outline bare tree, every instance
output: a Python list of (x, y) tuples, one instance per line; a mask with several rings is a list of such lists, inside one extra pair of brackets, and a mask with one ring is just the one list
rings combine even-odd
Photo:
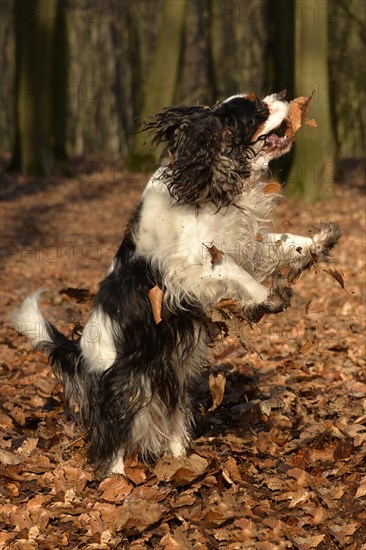
[(32, 0), (28, 2), (16, 0), (14, 12), (15, 20), (16, 58), (16, 66), (15, 137), (12, 162), (12, 168), (16, 168), (28, 173), (40, 175), (47, 173), (53, 162), (53, 155), (51, 133), (52, 95), (52, 56), (53, 36), (56, 14), (56, 4), (41, 0)]
[(303, 0), (296, 0), (295, 27), (295, 86), (297, 95), (313, 95), (311, 103), (311, 117), (315, 118), (318, 124), (317, 128), (304, 126), (299, 135), (295, 148), (295, 152), (292, 166), (288, 179), (287, 194), (309, 201), (327, 198), (331, 194), (333, 185), (335, 168), (335, 146), (331, 126), (328, 69), (328, 0), (319, 0), (314, 3)]
[[(186, 0), (164, 0), (162, 10), (162, 20), (157, 42), (155, 54), (150, 72), (144, 92), (144, 100), (141, 115), (144, 118), (157, 112), (163, 108), (172, 104), (176, 90), (180, 65), (181, 48), (186, 10)], [(155, 159), (155, 155), (144, 146), (145, 137), (138, 132), (135, 137), (128, 161), (129, 166), (135, 169), (141, 168)]]

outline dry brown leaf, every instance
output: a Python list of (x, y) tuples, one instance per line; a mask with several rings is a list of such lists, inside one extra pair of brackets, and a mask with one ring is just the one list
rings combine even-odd
[(99, 488), (102, 492), (101, 498), (107, 501), (112, 502), (122, 502), (125, 498), (132, 490), (132, 486), (124, 477), (119, 475), (112, 476), (114, 477), (107, 478), (100, 483)]
[(313, 338), (306, 341), (304, 345), (301, 346), (300, 351), (302, 354), (306, 354), (313, 350), (317, 342), (317, 341), (316, 337), (313, 337)]
[(204, 516), (204, 521), (206, 526), (210, 528), (214, 528), (218, 527), (224, 523), (229, 519), (231, 519), (235, 515), (233, 511), (227, 504), (223, 502), (219, 502), (215, 508), (208, 508)]
[(315, 525), (319, 525), (325, 521), (328, 517), (328, 515), (327, 511), (323, 508), (319, 506), (318, 507), (310, 508), (309, 511), (313, 519), (312, 518), (312, 523)]
[(209, 378), (209, 386), (211, 394), (212, 400), (212, 406), (208, 409), (210, 412), (215, 410), (221, 404), (223, 400), (226, 382), (226, 376), (222, 373), (218, 373), (216, 376), (212, 373), (210, 373)]
[(30, 456), (34, 452), (37, 446), (39, 440), (40, 439), (31, 437), (26, 439), (18, 450), (19, 455)]
[(277, 182), (273, 181), (272, 182), (268, 182), (265, 186), (263, 190), (264, 193), (266, 194), (279, 193), (281, 189), (281, 185)]
[(225, 463), (225, 471), (229, 474), (231, 479), (237, 482), (241, 482), (243, 480), (242, 479), (238, 465), (234, 458), (234, 457), (229, 456)]
[(162, 310), (163, 296), (163, 292), (157, 284), (148, 292), (148, 296), (152, 309), (153, 315), (155, 323), (158, 324), (162, 321)]
[(290, 509), (294, 508), (300, 503), (306, 502), (310, 497), (310, 493), (308, 490), (304, 489), (300, 489), (300, 490), (295, 492), (292, 496), (291, 501), (289, 504)]
[(311, 98), (307, 96), (301, 96), (291, 101), (289, 105), (289, 113), (288, 115), (289, 125), (286, 131), (286, 135), (290, 137), (296, 134), (301, 127), (304, 120), (307, 115)]
[(322, 541), (323, 541), (325, 537), (324, 533), (319, 535), (313, 535), (306, 537), (297, 537), (296, 540), (302, 549), (303, 548), (309, 549), (313, 548), (317, 548)]
[(366, 478), (365, 476), (359, 485), (355, 495), (355, 498), (360, 498), (366, 496)]
[(11, 465), (15, 465), (20, 464), (21, 460), (20, 457), (6, 450), (0, 449), (0, 463), (6, 466)]
[(126, 477), (134, 483), (134, 484), (139, 485), (146, 481), (146, 475), (145, 468), (136, 460), (130, 461), (125, 464), (125, 471)]
[(314, 118), (312, 119), (308, 119), (305, 121), (305, 125), (308, 125), (306, 126), (317, 128), (318, 126), (318, 125), (315, 119)]
[(192, 481), (203, 474), (207, 470), (208, 464), (207, 460), (196, 454), (193, 454), (188, 457), (179, 457), (163, 456), (157, 463), (154, 469), (154, 472), (159, 481), (174, 481), (178, 483), (178, 485), (184, 485)]
[(81, 288), (77, 288), (67, 287), (69, 288), (61, 289), (58, 294), (64, 295), (63, 294), (77, 301), (75, 302), (77, 303), (83, 303), (89, 301), (93, 298), (93, 294), (87, 289)]
[(118, 530), (122, 530), (125, 532), (142, 532), (150, 526), (159, 521), (165, 511), (165, 507), (161, 504), (138, 499), (130, 499), (124, 503), (119, 507), (115, 522)]
[(334, 451), (333, 455), (335, 460), (342, 460), (350, 457), (353, 453), (355, 449), (354, 448), (354, 444), (353, 440), (349, 439), (343, 441), (337, 445)]
[(343, 289), (347, 292), (344, 285), (344, 279), (342, 275), (335, 269), (334, 269), (328, 268), (330, 269), (323, 269), (324, 273), (325, 272), (334, 278), (339, 284), (342, 288)]
[(178, 508), (184, 506), (191, 506), (196, 502), (196, 498), (194, 495), (188, 494), (182, 494), (175, 500), (171, 503), (172, 507), (174, 508)]
[(209, 247), (210, 246), (205, 245), (207, 249), (211, 256), (211, 261), (212, 267), (221, 263), (223, 258), (223, 252), (216, 247), (217, 246), (213, 244), (213, 245)]
[(143, 485), (134, 489), (133, 494), (137, 497), (143, 500), (155, 502), (160, 502), (167, 498), (170, 492), (170, 490), (168, 487), (160, 488), (156, 485), (153, 486)]
[(295, 479), (297, 481), (298, 485), (302, 486), (307, 485), (307, 478), (305, 470), (304, 470), (300, 468), (293, 468), (289, 470), (288, 470), (287, 474), (291, 477)]
[(161, 538), (160, 543), (161, 547), (165, 550), (180, 550), (181, 547), (179, 542), (176, 541), (170, 534), (166, 534)]

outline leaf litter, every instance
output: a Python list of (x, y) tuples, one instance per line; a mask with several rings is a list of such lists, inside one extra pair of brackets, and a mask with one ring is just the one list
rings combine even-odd
[[(307, 273), (296, 283), (293, 307), (282, 314), (264, 319), (245, 333), (248, 350), (239, 345), (236, 332), (220, 340), (210, 356), (211, 366), (207, 368), (194, 396), (196, 426), (191, 450), (185, 458), (162, 457), (155, 463), (145, 464), (135, 456), (126, 465), (126, 478), (118, 475), (99, 480), (86, 462), (84, 440), (78, 427), (64, 413), (61, 387), (53, 377), (44, 357), (16, 332), (7, 319), (26, 294), (41, 286), (48, 286), (43, 305), (46, 315), (71, 338), (76, 323), (85, 324), (91, 301), (119, 243), (121, 233), (138, 200), (147, 176), (117, 173), (114, 167), (104, 162), (102, 176), (90, 179), (86, 195), (82, 170), (71, 180), (58, 180), (50, 186), (36, 179), (5, 175), (5, 185), (17, 193), (17, 201), (3, 201), (3, 230), (9, 254), (4, 265), (1, 303), (3, 312), (0, 399), (0, 548), (47, 548), (214, 549), (363, 549), (366, 536), (366, 411), (364, 277), (364, 189), (360, 186), (337, 186), (334, 199), (327, 203), (308, 206), (292, 201), (278, 207), (277, 226), (283, 230), (306, 234), (316, 221), (331, 219), (340, 223), (344, 233), (327, 273), (320, 268)], [(226, 322), (235, 316), (235, 303), (227, 302), (218, 312)], [(60, 242), (56, 261), (50, 261), (46, 248)], [(48, 232), (43, 236), (31, 229), (41, 218)], [(84, 246), (93, 242), (95, 257)], [(348, 295), (339, 287), (346, 280)], [(212, 267), (220, 257), (214, 252)], [(268, 192), (277, 192), (276, 186), (269, 187)]]

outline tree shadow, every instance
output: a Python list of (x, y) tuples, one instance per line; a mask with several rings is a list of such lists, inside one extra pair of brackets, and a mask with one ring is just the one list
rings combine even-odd
[[(88, 159), (76, 158), (70, 164), (70, 171), (72, 178), (58, 175), (47, 177), (25, 176), (19, 173), (3, 173), (0, 195), (2, 206), (2, 244), (0, 255), (2, 261), (23, 250), (28, 254), (32, 253), (31, 249), (40, 248), (60, 238), (60, 232), (55, 222), (62, 212), (68, 210), (72, 204), (78, 203), (83, 204), (100, 200), (108, 194), (117, 194), (122, 197), (132, 189), (141, 189), (141, 175), (124, 173), (122, 162), (113, 162), (101, 159)], [(0, 167), (4, 167), (5, 159), (0, 159)], [(98, 210), (96, 205), (92, 211)]]
[[(227, 433), (242, 434), (253, 428), (261, 426), (264, 430), (265, 421), (259, 404), (269, 398), (259, 388), (261, 376), (260, 372), (254, 377), (247, 376), (236, 370), (230, 371), (222, 367), (212, 366), (202, 379), (199, 390), (194, 396), (194, 439), (202, 436), (213, 437)], [(216, 376), (218, 372), (222, 372), (226, 379), (225, 391), (222, 402), (216, 409), (210, 410), (212, 403), (212, 398), (209, 386), (209, 378), (210, 372)]]

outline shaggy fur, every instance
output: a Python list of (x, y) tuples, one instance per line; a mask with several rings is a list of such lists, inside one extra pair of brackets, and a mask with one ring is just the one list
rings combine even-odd
[[(279, 275), (285, 265), (294, 278), (318, 259), (326, 259), (341, 235), (337, 224), (325, 224), (313, 238), (270, 232), (271, 211), (276, 201), (276, 195), (264, 193), (263, 176), (271, 160), (286, 153), (292, 147), (287, 138), (278, 136), (276, 130), (287, 116), (288, 104), (280, 94), (261, 99), (251, 96), (236, 96), (214, 106), (180, 106), (166, 109), (147, 122), (146, 127), (155, 143), (165, 142), (160, 167), (149, 181), (106, 278), (102, 281), (91, 315), (79, 341), (70, 341), (43, 318), (38, 305), (39, 292), (27, 298), (15, 318), (18, 330), (31, 338), (34, 345), (48, 356), (55, 375), (63, 382), (66, 406), (75, 413), (85, 430), (90, 460), (105, 473), (123, 473), (124, 456), (138, 449), (143, 456), (169, 452), (176, 456), (184, 453), (189, 442), (192, 423), (190, 397), (207, 357), (207, 346), (212, 340), (205, 312), (223, 298), (235, 298), (249, 322), (257, 322), (263, 315), (282, 311), (289, 306), (292, 294)], [(148, 293), (156, 284), (163, 290), (163, 320), (157, 325), (154, 320)], [(207, 249), (214, 244), (224, 253), (221, 260), (214, 263)], [(271, 276), (274, 282), (270, 289), (262, 283)], [(262, 133), (256, 140), (252, 139), (259, 127)]]

